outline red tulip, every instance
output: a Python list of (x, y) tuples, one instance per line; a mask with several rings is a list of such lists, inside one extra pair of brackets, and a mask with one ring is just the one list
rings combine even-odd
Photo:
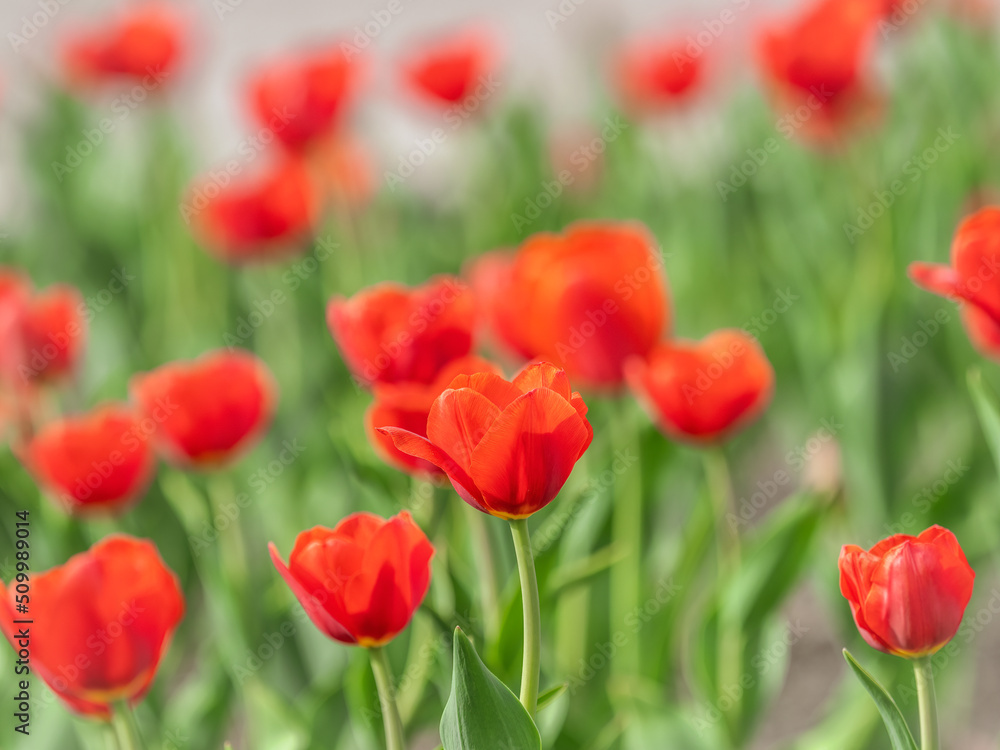
[(449, 477), (457, 493), (476, 509), (504, 519), (526, 518), (547, 505), (558, 494), (574, 466), (592, 442), (593, 430), (586, 417), (587, 407), (578, 393), (572, 392), (566, 372), (547, 363), (535, 363), (525, 368), (511, 383), (490, 372), (458, 376), (433, 404), (427, 422), (427, 437), (394, 426), (378, 430), (392, 438), (398, 450), (435, 465)]
[(627, 364), (627, 378), (632, 391), (647, 407), (665, 433), (676, 439), (700, 444), (720, 442), (758, 416), (768, 406), (773, 390), (774, 372), (764, 353), (755, 339), (741, 330), (727, 329), (715, 332), (699, 342), (678, 340), (662, 343), (644, 360), (637, 358)]
[[(114, 703), (127, 701), (134, 706), (148, 691), (173, 634), (185, 611), (184, 600), (176, 575), (164, 564), (153, 542), (117, 534), (101, 540), (88, 551), (72, 556), (65, 564), (41, 573), (31, 573), (29, 615), (31, 620), (29, 642), (31, 668), (74, 712), (108, 720)], [(15, 612), (17, 589), (13, 582), (8, 589), (0, 582), (0, 627), (17, 652), (21, 649), (18, 620), (26, 616)]]
[(326, 308), (328, 327), (354, 377), (362, 384), (412, 382), (430, 385), (446, 363), (470, 353), (473, 341), (474, 300), (465, 284), (454, 276), (437, 276), (420, 287), (409, 288), (390, 282), (381, 283), (359, 292), (349, 299), (334, 297)]
[(215, 172), (193, 188), (187, 202), (182, 205), (182, 216), (188, 224), (194, 219), (197, 230), (210, 250), (223, 260), (236, 263), (280, 260), (305, 249), (312, 236), (318, 212), (318, 196), (310, 174), (301, 162), (288, 158), (271, 165), (264, 173), (240, 180), (226, 172)]
[(388, 520), (369, 513), (356, 513), (341, 521), (333, 530), (319, 526), (299, 534), (286, 567), (273, 543), (268, 544), (272, 561), (313, 622), (325, 635), (340, 642), (368, 647), (381, 646), (395, 638), (409, 623), (428, 591), (431, 573), (429, 564), (435, 549), (406, 511)]
[(131, 6), (118, 17), (101, 27), (75, 32), (67, 40), (63, 50), (64, 63), (71, 78), (83, 82), (98, 82), (120, 76), (144, 82), (145, 85), (159, 85), (162, 78), (173, 73), (182, 55), (184, 44), (184, 30), (182, 22), (174, 8), (159, 2), (145, 2)]
[(133, 378), (130, 390), (143, 415), (154, 422), (156, 443), (168, 460), (179, 465), (201, 468), (215, 468), (233, 462), (256, 443), (269, 426), (275, 408), (276, 388), (272, 375), (263, 362), (249, 352), (237, 350), (212, 352), (190, 362), (173, 362)]
[(654, 241), (640, 224), (581, 222), (569, 227), (564, 234), (539, 233), (527, 239), (505, 268), (496, 255), (487, 255), (485, 268), (472, 267), (470, 277), (483, 312), (496, 337), (527, 359), (540, 358), (564, 367), (572, 380), (594, 387), (616, 387), (623, 382), (623, 362), (634, 355), (646, 356), (668, 327), (669, 301), (667, 286), (661, 270), (662, 263)]
[(952, 531), (935, 525), (917, 536), (898, 534), (881, 541), (868, 551), (854, 545), (844, 545), (839, 560), (841, 594), (849, 601), (856, 625), (865, 641), (878, 650), (906, 658), (919, 658), (933, 654), (950, 641), (959, 629), (965, 609), (972, 595), (975, 574)]
[(627, 103), (640, 109), (653, 110), (672, 106), (688, 98), (702, 80), (704, 73), (704, 56), (692, 57), (686, 53), (687, 43), (682, 39), (652, 39), (634, 42), (620, 52), (615, 65), (615, 79), (622, 94)]
[(373, 388), (375, 399), (366, 413), (365, 422), (369, 438), (374, 448), (387, 463), (412, 474), (436, 479), (445, 477), (445, 473), (432, 463), (402, 452), (396, 448), (391, 437), (380, 432), (380, 428), (392, 426), (404, 429), (426, 438), (428, 416), (435, 401), (457, 376), (488, 372), (500, 375), (499, 367), (473, 354), (447, 363), (434, 382), (428, 385), (410, 382), (394, 383), (376, 383)]
[(357, 85), (358, 66), (337, 48), (323, 51), (297, 55), (273, 63), (255, 75), (250, 84), (250, 97), (253, 114), (261, 126), (270, 130), (281, 144), (292, 150), (300, 151), (332, 132), (342, 118)]
[(951, 265), (912, 263), (909, 268), (909, 274), (913, 281), (925, 289), (963, 304), (962, 318), (970, 338), (984, 355), (1000, 359), (1000, 207), (986, 207), (969, 216), (960, 224), (951, 246)]
[(27, 304), (22, 320), (22, 361), (18, 368), (24, 380), (50, 381), (71, 375), (75, 370), (84, 349), (87, 326), (82, 314), (85, 304), (81, 294), (73, 287), (66, 285), (55, 285), (31, 297)]
[(486, 83), (492, 91), (493, 83), (487, 79), (495, 63), (495, 55), (491, 43), (485, 35), (469, 31), (433, 42), (410, 55), (403, 63), (403, 78), (418, 95), (434, 104), (449, 106), (465, 104), (475, 96), (475, 92)]
[(100, 512), (120, 512), (145, 493), (152, 479), (155, 466), (154, 453), (137, 415), (125, 405), (109, 404), (86, 414), (59, 419), (44, 426), (26, 445), (23, 456), (25, 463), (40, 483), (61, 500), (68, 510), (79, 513)]
[(23, 325), (24, 317), (31, 295), (31, 282), (18, 271), (0, 267), (0, 384), (14, 385), (24, 378), (19, 369), (24, 364), (23, 351)]

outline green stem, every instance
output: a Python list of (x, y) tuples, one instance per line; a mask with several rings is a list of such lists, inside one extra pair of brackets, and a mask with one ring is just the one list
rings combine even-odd
[(520, 700), (530, 715), (534, 718), (539, 690), (541, 625), (539, 595), (527, 518), (510, 520), (510, 522), (518, 566), (523, 604), (524, 634), (524, 646)]
[(918, 699), (920, 722), (920, 737), (922, 750), (938, 750), (940, 746), (938, 718), (933, 673), (933, 665), (930, 657), (913, 660)]
[(133, 712), (127, 701), (122, 701), (114, 704), (112, 714), (112, 726), (120, 750), (146, 750)]
[(390, 665), (384, 647), (371, 647), (369, 651), (371, 663), (379, 695), (384, 725), (387, 750), (405, 750), (404, 738), (402, 724), (395, 698), (395, 692)]
[[(641, 480), (641, 472), (635, 468), (615, 475), (613, 488), (611, 530), (613, 543), (627, 554), (609, 570), (611, 583), (609, 632), (613, 635), (620, 631), (642, 602), (643, 570), (643, 502)], [(609, 466), (614, 467), (617, 456), (615, 451), (632, 449), (642, 454), (631, 406), (627, 399), (621, 398), (613, 406), (609, 420), (611, 443), (607, 459)], [(637, 634), (620, 645), (619, 651), (611, 664), (611, 673), (625, 684), (642, 672), (641, 639)]]

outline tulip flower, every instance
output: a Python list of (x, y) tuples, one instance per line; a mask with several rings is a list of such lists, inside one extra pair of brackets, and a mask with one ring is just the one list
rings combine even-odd
[(18, 271), (0, 267), (0, 381), (10, 385), (17, 383), (22, 376), (18, 371), (23, 362), (23, 320), (31, 295), (31, 282)]
[(23, 452), (23, 460), (38, 482), (60, 500), (69, 511), (82, 514), (97, 512), (120, 513), (146, 492), (152, 479), (155, 466), (154, 452), (142, 428), (138, 415), (125, 405), (108, 404), (85, 414), (59, 419), (44, 426), (26, 445)]
[(494, 336), (526, 359), (544, 359), (564, 368), (572, 381), (593, 387), (618, 387), (623, 381), (623, 364), (629, 357), (647, 355), (669, 327), (669, 295), (656, 245), (643, 226), (630, 223), (610, 222), (580, 222), (569, 227), (563, 234), (539, 233), (526, 240), (505, 266), (495, 253), (485, 258), (486, 268), (472, 265), (470, 280)]
[(404, 80), (417, 95), (433, 104), (447, 107), (468, 106), (476, 95), (476, 91), (486, 83), (491, 91), (493, 84), (487, 78), (494, 68), (496, 56), (491, 43), (485, 35), (470, 30), (431, 42), (410, 54), (402, 63), (402, 72)]
[(18, 369), (24, 380), (49, 382), (71, 375), (75, 370), (83, 351), (86, 337), (87, 325), (82, 313), (85, 308), (83, 297), (76, 288), (66, 285), (55, 285), (31, 297), (24, 310), (21, 326), (22, 361)]
[(131, 6), (118, 17), (100, 27), (76, 31), (67, 38), (63, 50), (63, 62), (70, 78), (75, 81), (86, 83), (100, 82), (118, 77), (130, 78), (148, 87), (158, 86), (163, 78), (173, 73), (182, 56), (185, 41), (183, 24), (174, 8), (160, 2), (142, 2)]
[(951, 266), (918, 262), (910, 264), (909, 273), (912, 280), (923, 288), (962, 304), (962, 319), (972, 343), (986, 356), (1000, 360), (1000, 207), (993, 206), (981, 209), (965, 219), (959, 226), (951, 246)]
[(353, 96), (358, 76), (358, 65), (339, 49), (332, 49), (293, 56), (272, 63), (256, 74), (250, 84), (251, 107), (255, 118), (262, 127), (268, 129), (281, 144), (294, 151), (301, 151), (331, 133), (339, 123)]
[[(108, 720), (118, 704), (136, 705), (151, 687), (161, 660), (184, 613), (184, 598), (176, 575), (164, 564), (153, 542), (118, 534), (103, 539), (85, 552), (73, 556), (62, 566), (31, 574), (27, 618), (33, 621), (30, 627), (30, 667), (69, 708), (78, 714)], [(17, 620), (27, 616), (17, 611), (18, 586), (12, 582), (7, 588), (0, 582), (0, 628), (17, 652), (21, 647)]]
[(757, 417), (768, 405), (773, 391), (774, 371), (756, 340), (741, 330), (725, 329), (714, 333), (699, 342), (675, 340), (662, 343), (643, 360), (637, 358), (628, 362), (627, 375), (629, 387), (650, 412), (664, 433), (678, 440), (704, 445), (719, 443)]
[(440, 468), (425, 460), (402, 452), (396, 448), (391, 437), (378, 431), (384, 427), (398, 427), (426, 438), (428, 416), (435, 401), (457, 376), (488, 372), (500, 375), (499, 368), (485, 359), (471, 355), (451, 361), (443, 368), (434, 382), (428, 385), (410, 382), (375, 384), (373, 388), (375, 398), (365, 415), (366, 428), (370, 441), (378, 454), (388, 463), (413, 475), (432, 479), (445, 478), (445, 473)]
[(350, 298), (336, 297), (330, 301), (327, 310), (328, 327), (348, 367), (357, 381), (366, 387), (379, 383), (409, 382), (431, 384), (446, 364), (469, 353), (473, 342), (474, 301), (466, 285), (456, 277), (438, 276), (419, 287), (409, 288), (390, 282), (381, 283), (361, 291)]
[(131, 379), (130, 391), (143, 416), (155, 425), (154, 441), (167, 460), (184, 467), (212, 469), (231, 464), (254, 445), (267, 429), (273, 416), (277, 395), (273, 377), (264, 363), (249, 352), (219, 350), (189, 362), (173, 362)]
[(434, 548), (407, 511), (387, 520), (369, 513), (355, 513), (343, 520), (333, 529), (316, 527), (298, 535), (287, 565), (282, 561), (275, 544), (269, 543), (270, 555), (274, 565), (317, 628), (328, 637), (342, 643), (359, 645), (368, 648), (381, 700), (388, 750), (404, 750), (402, 728), (395, 700), (395, 689), (383, 647), (406, 628), (429, 589)]
[(689, 98), (704, 77), (704, 55), (693, 57), (686, 52), (687, 43), (681, 38), (644, 40), (633, 42), (619, 52), (614, 69), (615, 81), (626, 103), (640, 110), (655, 110), (669, 108)]
[[(281, 260), (306, 248), (313, 233), (318, 210), (319, 198), (311, 177), (303, 163), (289, 157), (271, 165), (263, 173), (246, 178), (238, 178), (223, 172), (215, 172), (194, 186), (181, 211), (186, 223), (194, 222), (195, 228), (211, 252), (223, 260), (233, 263), (262, 262)], [(220, 180), (219, 173), (227, 179)]]

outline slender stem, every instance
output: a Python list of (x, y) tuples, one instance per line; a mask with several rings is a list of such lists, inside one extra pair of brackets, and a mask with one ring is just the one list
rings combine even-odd
[(536, 710), (540, 678), (540, 657), (541, 623), (538, 586), (531, 545), (527, 519), (515, 519), (510, 522), (518, 566), (522, 594), (524, 627), (524, 646), (520, 700), (532, 718)]
[(145, 750), (145, 746), (133, 712), (127, 701), (122, 701), (114, 704), (112, 715), (112, 724), (118, 744), (120, 750)]
[(398, 710), (390, 665), (384, 647), (371, 647), (369, 651), (371, 663), (379, 695), (384, 725), (387, 750), (405, 750), (404, 738), (402, 724)]
[(940, 746), (939, 731), (936, 699), (933, 675), (933, 666), (931, 656), (913, 660), (918, 699), (920, 722), (920, 737), (922, 750), (938, 750)]
[[(609, 632), (613, 635), (627, 627), (632, 614), (642, 603), (642, 588), (645, 574), (642, 568), (643, 552), (643, 500), (640, 470), (630, 469), (623, 472), (616, 472), (612, 490), (612, 511), (611, 528), (612, 542), (626, 554), (610, 569), (610, 585)], [(627, 398), (620, 398), (610, 409), (609, 423), (611, 442), (606, 460), (612, 469), (616, 466), (619, 450), (634, 451), (641, 456), (641, 448), (632, 407)], [(621, 678), (621, 684), (626, 684), (642, 672), (641, 638), (639, 634), (622, 642), (610, 668), (614, 677)]]

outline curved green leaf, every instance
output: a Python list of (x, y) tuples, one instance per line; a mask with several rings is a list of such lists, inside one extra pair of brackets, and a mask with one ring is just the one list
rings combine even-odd
[(893, 750), (918, 750), (917, 746), (903, 716), (894, 700), (875, 678), (862, 667), (845, 648), (843, 653), (847, 662), (874, 701), (882, 717), (889, 735)]

